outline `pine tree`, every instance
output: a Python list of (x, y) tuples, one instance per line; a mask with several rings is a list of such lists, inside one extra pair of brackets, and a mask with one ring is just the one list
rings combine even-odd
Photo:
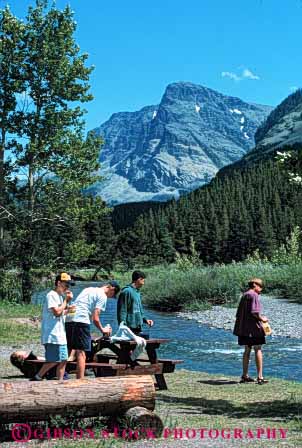
[(167, 221), (164, 215), (162, 214), (158, 223), (157, 229), (158, 241), (158, 249), (159, 247), (158, 253), (159, 259), (164, 260), (170, 262), (174, 261), (175, 255), (175, 250), (173, 244), (172, 238), (168, 230)]

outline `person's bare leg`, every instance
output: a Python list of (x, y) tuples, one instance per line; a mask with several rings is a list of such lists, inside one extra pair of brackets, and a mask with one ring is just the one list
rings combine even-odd
[(48, 362), (44, 364), (43, 365), (39, 371), (36, 375), (37, 375), (41, 378), (43, 378), (46, 373), (53, 367), (57, 365), (56, 364), (55, 362), (51, 363), (52, 362)]
[(75, 361), (76, 359), (76, 350), (74, 349), (72, 349), (69, 354), (68, 361)]
[(249, 362), (250, 358), (251, 348), (249, 346), (245, 346), (245, 350), (243, 354), (243, 372), (242, 376), (245, 377), (249, 376), (248, 375)]
[(261, 347), (261, 345), (257, 345), (259, 346), (254, 346), (255, 356), (256, 365), (258, 376), (259, 379), (263, 378), (263, 357)]
[(77, 356), (77, 379), (84, 379), (85, 372), (85, 368), (86, 356), (85, 351), (81, 350), (76, 350)]
[(63, 380), (64, 375), (67, 362), (65, 361), (64, 361), (59, 364), (58, 365), (56, 371), (56, 375), (59, 380)]

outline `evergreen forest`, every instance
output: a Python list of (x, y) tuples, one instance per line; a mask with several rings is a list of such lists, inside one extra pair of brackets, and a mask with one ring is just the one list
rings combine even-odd
[[(114, 231), (110, 215), (94, 224), (99, 226), (94, 243), (98, 246), (108, 244), (112, 255), (111, 260), (120, 260), (131, 264), (135, 262), (148, 265), (174, 261), (177, 253), (190, 255), (193, 249), (197, 253), (204, 264), (225, 263), (243, 260), (258, 249), (260, 255), (270, 258), (276, 249), (280, 247), (295, 227), (302, 225), (302, 191), (299, 185), (289, 182), (287, 173), (275, 160), (271, 159), (241, 169), (237, 169), (227, 175), (218, 176), (208, 185), (194, 191), (178, 200), (174, 200), (160, 206), (153, 206), (146, 210), (146, 203), (133, 224), (132, 217), (132, 204), (123, 205), (119, 228), (119, 212), (114, 210)], [(127, 213), (129, 217), (129, 226), (125, 229)], [(136, 204), (136, 215), (138, 212), (138, 205)]]

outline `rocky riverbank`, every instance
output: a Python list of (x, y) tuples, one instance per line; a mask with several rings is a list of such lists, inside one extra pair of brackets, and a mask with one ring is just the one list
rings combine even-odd
[[(263, 295), (261, 297), (261, 302), (263, 306), (263, 314), (268, 317), (271, 326), (273, 330), (273, 335), (294, 338), (302, 338), (302, 328), (301, 324), (302, 312), (302, 304), (291, 302), (284, 299), (274, 298)], [(183, 312), (177, 313), (179, 316), (184, 318), (197, 321), (208, 326), (233, 331), (236, 312), (236, 308), (229, 308), (221, 306), (213, 306), (210, 310), (191, 312)]]

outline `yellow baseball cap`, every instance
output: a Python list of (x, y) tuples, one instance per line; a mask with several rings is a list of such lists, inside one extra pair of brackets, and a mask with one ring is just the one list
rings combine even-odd
[(59, 281), (63, 281), (67, 283), (68, 283), (69, 286), (71, 286), (75, 285), (75, 282), (73, 282), (71, 277), (70, 274), (66, 273), (67, 272), (62, 272), (56, 276), (56, 282)]

